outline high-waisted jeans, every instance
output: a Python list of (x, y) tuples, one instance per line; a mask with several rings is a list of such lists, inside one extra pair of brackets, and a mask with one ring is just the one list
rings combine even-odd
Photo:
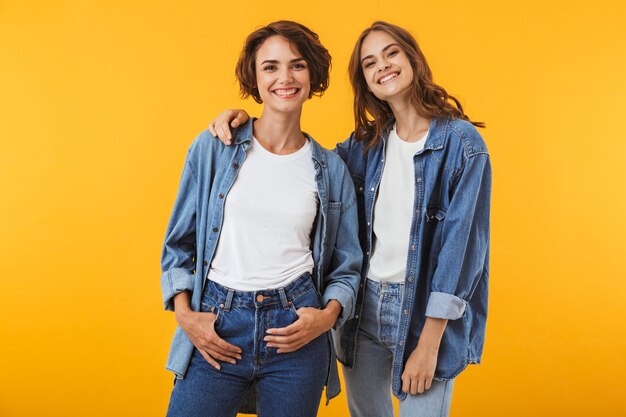
[(329, 366), (329, 340), (327, 334), (323, 334), (295, 352), (278, 353), (263, 341), (267, 329), (287, 326), (298, 319), (296, 309), (303, 307), (320, 308), (320, 298), (308, 272), (283, 288), (248, 292), (230, 289), (211, 281), (207, 282), (202, 301), (202, 311), (216, 313), (215, 329), (219, 336), (242, 349), (242, 359), (235, 364), (220, 362), (221, 370), (214, 369), (196, 349), (184, 379), (176, 381), (170, 401), (167, 417), (222, 417), (235, 416), (240, 405), (252, 383), (256, 382), (257, 412), (259, 417), (316, 417)]
[[(398, 339), (397, 334), (401, 311), (401, 304), (404, 288), (404, 283), (382, 283), (368, 279), (360, 325), (357, 336), (357, 347), (353, 369), (343, 368), (349, 408), (351, 417), (394, 417), (394, 412), (392, 403), (391, 382), (393, 355)], [(431, 388), (423, 393), (415, 395), (408, 394), (405, 400), (399, 401), (400, 417), (448, 417), (452, 395), (453, 381), (444, 382), (433, 380)]]

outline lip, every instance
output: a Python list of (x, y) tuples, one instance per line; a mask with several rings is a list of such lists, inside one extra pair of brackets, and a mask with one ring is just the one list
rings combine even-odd
[[(377, 84), (382, 85), (386, 84), (392, 81), (400, 75), (400, 71), (391, 71), (379, 77), (376, 81)], [(391, 78), (388, 77), (392, 76), (391, 77)]]
[(297, 97), (301, 89), (296, 87), (291, 87), (287, 88), (280, 88), (274, 89), (270, 92), (274, 95), (282, 99), (291, 99)]

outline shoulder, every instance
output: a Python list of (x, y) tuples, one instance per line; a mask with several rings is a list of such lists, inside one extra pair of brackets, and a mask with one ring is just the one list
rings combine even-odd
[(463, 152), (465, 157), (470, 157), (479, 154), (488, 154), (487, 146), (484, 140), (474, 125), (467, 121), (462, 119), (453, 119), (447, 121), (446, 129), (445, 130), (447, 139), (450, 145), (459, 147)]

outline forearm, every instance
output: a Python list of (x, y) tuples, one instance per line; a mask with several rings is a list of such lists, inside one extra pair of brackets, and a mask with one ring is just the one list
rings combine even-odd
[(418, 342), (418, 347), (421, 347), (430, 350), (438, 351), (444, 331), (447, 325), (448, 320), (446, 319), (427, 317)]
[(176, 319), (179, 324), (188, 316), (188, 313), (192, 312), (190, 305), (191, 296), (189, 291), (184, 291), (177, 294), (173, 297), (173, 300), (175, 308), (175, 313)]

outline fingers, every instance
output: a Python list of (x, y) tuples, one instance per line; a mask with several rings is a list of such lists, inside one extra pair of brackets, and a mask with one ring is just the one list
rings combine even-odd
[(432, 377), (417, 376), (417, 375), (411, 377), (407, 374), (403, 374), (401, 378), (402, 382), (402, 386), (401, 390), (406, 393), (414, 395), (421, 394), (430, 389), (432, 385)]
[(231, 126), (234, 128), (239, 126), (247, 121), (249, 118), (246, 112), (239, 110), (235, 119), (231, 122)]
[(215, 129), (215, 121), (211, 121), (208, 126), (208, 129), (209, 131), (212, 135), (217, 137), (218, 135)]
[(276, 328), (268, 329), (267, 332), (268, 334), (273, 335), (283, 336), (290, 335), (296, 333), (301, 330), (302, 330), (303, 324), (300, 320), (296, 320), (295, 322), (285, 327), (281, 328)]
[(201, 349), (198, 349), (199, 352), (208, 363), (212, 366), (218, 370), (222, 369), (218, 362), (213, 359), (208, 353)]
[(218, 349), (224, 352), (224, 354), (241, 359), (241, 355), (240, 355), (242, 351), (239, 347), (234, 345), (227, 342), (223, 339), (218, 336), (214, 342)]

